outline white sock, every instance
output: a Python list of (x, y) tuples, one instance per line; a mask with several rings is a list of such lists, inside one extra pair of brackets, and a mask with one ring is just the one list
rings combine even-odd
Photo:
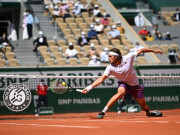
[(105, 113), (107, 113), (105, 112), (109, 109), (108, 108), (106, 105), (105, 108), (101, 111)]

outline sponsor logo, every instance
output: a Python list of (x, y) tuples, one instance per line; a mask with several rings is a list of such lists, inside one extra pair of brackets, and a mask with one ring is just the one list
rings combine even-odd
[(10, 85), (5, 89), (3, 96), (4, 103), (8, 109), (13, 110), (11, 111), (19, 112), (25, 110), (29, 105), (31, 101), (31, 93), (29, 89), (26, 85), (19, 83), (15, 83)]
[(134, 108), (133, 106), (128, 108), (128, 112), (137, 112), (138, 110), (138, 108)]
[(53, 115), (54, 114), (54, 110), (53, 107), (40, 107), (38, 111), (39, 113), (39, 115)]
[(139, 112), (140, 112), (140, 106), (138, 105), (127, 105), (126, 108), (126, 112), (130, 113)]

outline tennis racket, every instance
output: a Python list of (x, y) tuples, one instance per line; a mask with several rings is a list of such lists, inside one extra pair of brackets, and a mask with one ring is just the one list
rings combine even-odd
[(67, 82), (59, 80), (58, 78), (57, 80), (53, 80), (50, 84), (50, 87), (51, 91), (57, 94), (63, 94), (67, 92), (76, 91), (77, 92), (81, 92), (84, 90), (73, 88), (67, 83)]

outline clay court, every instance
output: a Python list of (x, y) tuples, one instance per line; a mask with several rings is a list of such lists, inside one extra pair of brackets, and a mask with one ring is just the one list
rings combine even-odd
[(85, 118), (43, 118), (29, 119), (7, 120), (0, 120), (0, 134), (3, 135), (75, 135), (73, 134), (80, 135), (117, 135), (121, 134), (126, 135), (145, 135), (143, 134), (150, 135), (179, 135), (180, 131), (180, 115), (165, 115), (162, 117), (147, 117), (142, 115), (140, 116), (129, 115), (127, 116), (121, 115), (117, 117), (106, 117), (103, 119), (93, 119), (89, 117)]

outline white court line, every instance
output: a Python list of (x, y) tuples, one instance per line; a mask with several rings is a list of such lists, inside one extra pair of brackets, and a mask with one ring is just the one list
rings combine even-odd
[(27, 124), (13, 123), (0, 123), (2, 125), (6, 125), (4, 124), (9, 125), (21, 125), (28, 126), (26, 125), (35, 126), (40, 126), (44, 127), (42, 126), (47, 127), (58, 127), (71, 128), (100, 128), (96, 126), (78, 126), (64, 125), (48, 125), (34, 124)]
[(90, 121), (94, 122), (92, 121), (105, 122), (133, 122), (142, 123), (149, 122), (147, 121), (131, 121), (127, 120), (129, 121), (121, 120), (104, 120), (100, 119), (102, 120), (74, 120), (77, 121)]
[(179, 124), (180, 124), (180, 122), (175, 122)]
[(39, 120), (55, 120), (53, 119), (36, 119)]
[(92, 122), (90, 121), (94, 122), (92, 121), (101, 122), (116, 122), (129, 123), (153, 123), (151, 122), (160, 123), (169, 123), (169, 121), (138, 121), (140, 120), (136, 121), (134, 121), (130, 120), (132, 121), (128, 120), (106, 120), (100, 119), (102, 120), (75, 120), (78, 121), (87, 121)]
[(141, 123), (145, 123), (149, 121), (119, 121), (122, 122), (132, 122)]
[(36, 119), (38, 120), (42, 120), (53, 121), (57, 120), (58, 121), (68, 121), (64, 119)]
[(15, 125), (15, 124), (18, 125), (23, 125), (25, 124), (15, 123), (10, 123), (8, 124)]
[(152, 122), (161, 123), (169, 123), (169, 121), (154, 121)]

